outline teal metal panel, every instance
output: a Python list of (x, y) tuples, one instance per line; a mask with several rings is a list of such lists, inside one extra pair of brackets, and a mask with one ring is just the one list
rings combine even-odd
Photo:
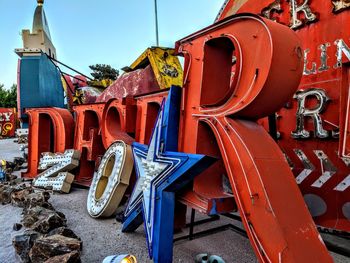
[(59, 71), (46, 55), (42, 54), (41, 56), (23, 56), (20, 62), (20, 89), (18, 98), (20, 101), (20, 110), (23, 122), (26, 122), (26, 117), (24, 113), (26, 108), (54, 107), (65, 108), (64, 99), (64, 92)]

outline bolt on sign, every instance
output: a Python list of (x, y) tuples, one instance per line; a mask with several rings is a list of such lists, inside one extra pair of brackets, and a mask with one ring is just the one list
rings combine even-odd
[(288, 26), (295, 32), (302, 41), (303, 55), (304, 59), (303, 74), (298, 90), (293, 97), (273, 118), (274, 127), (273, 131), (281, 148), (293, 170), (294, 175), (315, 222), (322, 227), (350, 232), (350, 157), (349, 122), (350, 96), (349, 92), (350, 76), (350, 33), (348, 29), (350, 25), (350, 0), (269, 0), (255, 1), (251, 0), (237, 1), (226, 1), (216, 20), (221, 20), (229, 15), (248, 12), (257, 14), (281, 24)]
[(11, 137), (15, 136), (16, 124), (17, 119), (16, 116), (16, 109), (14, 108), (0, 108), (0, 136), (3, 137)]

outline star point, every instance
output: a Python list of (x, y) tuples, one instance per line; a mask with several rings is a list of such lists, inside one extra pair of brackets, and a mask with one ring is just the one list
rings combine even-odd
[(156, 262), (171, 262), (172, 257), (173, 224), (174, 220), (175, 200), (175, 192), (184, 185), (193, 179), (194, 176), (200, 173), (214, 162), (214, 159), (201, 154), (190, 154), (177, 152), (179, 109), (181, 94), (181, 89), (177, 87), (171, 87), (166, 103), (163, 101), (150, 142), (148, 146), (137, 143), (133, 143), (133, 149), (134, 161), (138, 178), (132, 194), (125, 212), (125, 218), (122, 231), (127, 232), (135, 230), (142, 222), (141, 212), (143, 211), (143, 216), (149, 253), (150, 257)]

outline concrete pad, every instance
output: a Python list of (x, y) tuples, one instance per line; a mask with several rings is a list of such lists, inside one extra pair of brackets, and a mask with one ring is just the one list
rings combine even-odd
[[(82, 262), (92, 263), (101, 262), (105, 257), (109, 255), (129, 253), (135, 255), (140, 263), (152, 262), (148, 257), (146, 241), (143, 226), (139, 227), (135, 233), (130, 233), (126, 234), (121, 232), (121, 224), (116, 222), (114, 218), (106, 219), (94, 219), (89, 216), (86, 209), (86, 203), (88, 190), (73, 188), (71, 194), (52, 194), (50, 201), (57, 210), (63, 212), (67, 218), (67, 225), (83, 240)], [(186, 263), (193, 262), (196, 255), (200, 253), (206, 253), (215, 254), (222, 257), (228, 263), (238, 262), (241, 263), (252, 263), (257, 261), (248, 239), (230, 230), (189, 241), (187, 240), (176, 242), (174, 246), (174, 262), (182, 262)], [(14, 223), (20, 222), (22, 209), (8, 205), (4, 206), (0, 205), (0, 262), (14, 263), (18, 261), (15, 256), (14, 248), (12, 246), (12, 239), (16, 234), (20, 234), (22, 230), (17, 232), (12, 229)], [(10, 140), (0, 140), (0, 157), (10, 161), (15, 157), (20, 156), (19, 145), (14, 143), (12, 139)], [(216, 227), (232, 222), (232, 220), (225, 218), (219, 220), (195, 227), (194, 232), (202, 231), (209, 228)], [(350, 262), (350, 258), (345, 257), (337, 254), (331, 253), (335, 262), (343, 263)], [(177, 233), (176, 237), (188, 234), (188, 229), (184, 229), (182, 233)], [(197, 213), (196, 220), (202, 219), (206, 217)]]

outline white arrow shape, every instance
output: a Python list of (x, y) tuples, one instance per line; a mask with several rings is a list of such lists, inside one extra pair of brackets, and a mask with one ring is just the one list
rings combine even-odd
[(321, 165), (322, 175), (310, 186), (320, 188), (335, 174), (337, 170), (336, 168), (331, 162), (328, 157), (323, 151), (319, 150), (315, 150), (314, 152), (317, 157), (319, 158)]
[(296, 182), (299, 184), (301, 184), (315, 169), (314, 165), (313, 165), (302, 150), (298, 149), (294, 149), (294, 151), (303, 164), (304, 165), (304, 169), (296, 178)]

